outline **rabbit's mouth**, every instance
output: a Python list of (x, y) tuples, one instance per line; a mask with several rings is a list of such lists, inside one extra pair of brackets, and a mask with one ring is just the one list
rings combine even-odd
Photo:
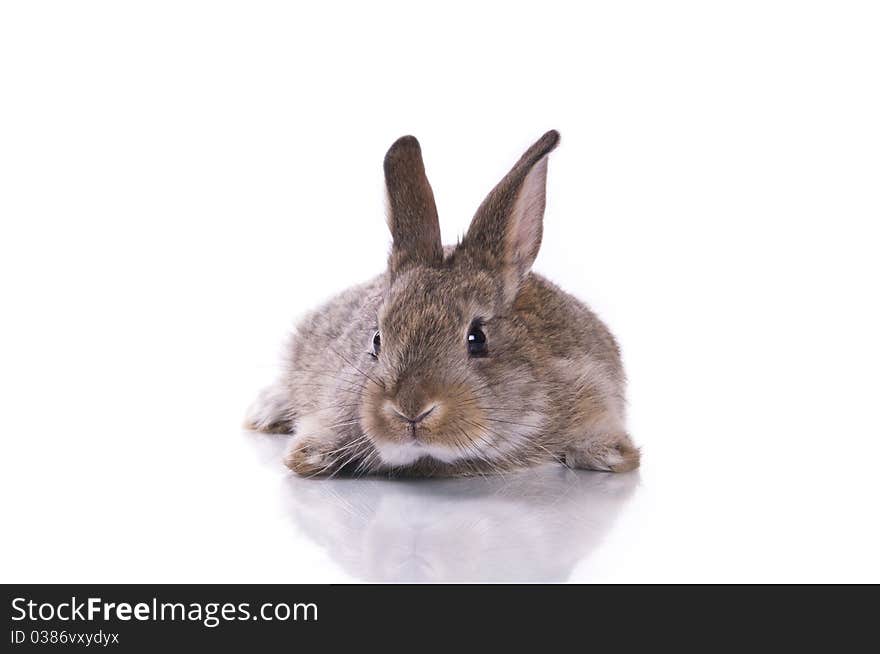
[(482, 462), (491, 467), (497, 455), (508, 459), (507, 446), (520, 443), (515, 437), (510, 443), (502, 442), (500, 432), (487, 428), (491, 420), (480, 404), (487, 392), (478, 384), (469, 383), (445, 384), (444, 380), (422, 379), (419, 384), (378, 387), (372, 385), (368, 387), (365, 400), (360, 409), (360, 424), (383, 465), (392, 468), (407, 467), (422, 462), (436, 469), (438, 464), (458, 464), (465, 461)]
[(408, 465), (424, 458), (430, 458), (446, 463), (450, 463), (461, 457), (457, 451), (436, 438), (438, 429), (441, 430), (448, 413), (447, 408), (439, 401), (430, 401), (419, 404), (416, 409), (409, 407), (404, 408), (394, 402), (385, 400), (381, 410), (384, 418), (383, 427), (380, 433), (384, 436), (373, 439), (380, 456), (385, 463), (392, 466)]

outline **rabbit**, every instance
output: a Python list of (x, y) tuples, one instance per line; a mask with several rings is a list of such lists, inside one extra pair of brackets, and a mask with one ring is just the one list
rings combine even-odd
[(412, 135), (399, 138), (384, 158), (388, 225), (393, 239), (386, 272), (345, 291), (304, 317), (290, 339), (280, 380), (262, 392), (249, 411), (245, 426), (253, 430), (292, 434), (284, 463), (303, 476), (378, 473), (391, 475), (444, 476), (486, 475), (555, 461), (576, 468), (624, 473), (639, 467), (640, 453), (625, 429), (625, 378), (617, 341), (601, 320), (583, 303), (531, 270), (542, 240), (548, 155), (559, 144), (560, 134), (552, 129), (532, 145), (478, 207), (466, 234), (456, 246), (443, 246), (433, 192), (426, 176), (419, 142)]

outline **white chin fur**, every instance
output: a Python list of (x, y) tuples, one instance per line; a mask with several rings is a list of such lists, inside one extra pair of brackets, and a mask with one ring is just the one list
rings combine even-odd
[(436, 459), (445, 463), (450, 463), (462, 458), (460, 453), (450, 448), (436, 445), (431, 445), (415, 441), (403, 443), (373, 442), (384, 464), (395, 466), (404, 466), (426, 457)]

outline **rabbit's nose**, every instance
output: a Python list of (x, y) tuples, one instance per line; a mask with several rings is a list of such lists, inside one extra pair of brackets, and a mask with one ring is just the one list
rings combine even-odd
[(425, 410), (419, 413), (414, 418), (401, 411), (396, 407), (391, 407), (396, 415), (411, 425), (416, 425), (426, 418), (436, 409), (437, 405), (435, 404)]

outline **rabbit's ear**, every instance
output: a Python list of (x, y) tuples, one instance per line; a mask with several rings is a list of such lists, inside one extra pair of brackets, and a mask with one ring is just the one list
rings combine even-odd
[(505, 297), (512, 300), (521, 281), (529, 271), (538, 253), (542, 238), (542, 227), (544, 211), (548, 154), (557, 146), (560, 137), (558, 132), (551, 130), (545, 134), (525, 152), (513, 168), (489, 194), (478, 209), (460, 246), (466, 251), (471, 259), (499, 274), (505, 286)]
[(393, 240), (392, 250), (389, 259), (389, 269), (394, 273), (409, 265), (438, 265), (442, 263), (443, 253), (438, 216), (431, 187), (426, 176), (419, 143), (414, 136), (403, 136), (389, 148), (384, 161), (384, 169), (388, 202), (388, 222)]

